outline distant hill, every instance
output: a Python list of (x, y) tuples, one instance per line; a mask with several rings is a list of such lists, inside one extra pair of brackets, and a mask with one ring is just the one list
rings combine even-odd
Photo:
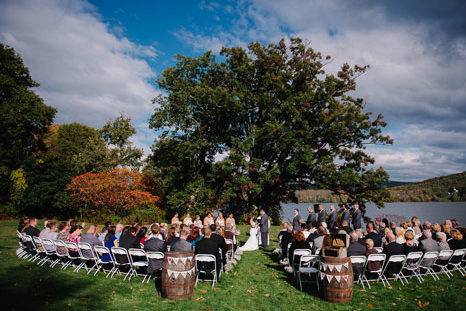
[(466, 172), (461, 172), (463, 173), (454, 174), (425, 180), (420, 182), (407, 184), (390, 188), (391, 197), (391, 201), (466, 201)]
[[(466, 172), (428, 179), (420, 182), (409, 182), (389, 181), (386, 185), (390, 192), (391, 197), (390, 202), (418, 202), (441, 201), (466, 201)], [(295, 192), (299, 202), (339, 202), (339, 197), (328, 190), (318, 189), (308, 189)]]

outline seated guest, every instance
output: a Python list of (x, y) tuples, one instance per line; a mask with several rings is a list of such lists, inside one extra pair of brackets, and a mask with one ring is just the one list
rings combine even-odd
[(387, 238), (389, 243), (384, 246), (383, 252), (386, 256), (387, 261), (392, 255), (402, 255), (403, 253), (403, 245), (396, 242), (396, 238), (394, 234), (390, 232), (387, 234)]
[(437, 233), (441, 232), (442, 230), (442, 226), (441, 228), (440, 224), (436, 223), (432, 225), (432, 239), (437, 240)]
[(69, 227), (67, 222), (61, 222), (58, 227), (58, 234), (56, 239), (59, 240), (63, 241), (67, 241), (69, 233)]
[(433, 240), (432, 237), (432, 233), (430, 229), (426, 229), (428, 230), (423, 230), (423, 239), (420, 241), (419, 246), (422, 251), (425, 252), (439, 251), (439, 246), (437, 242), (438, 241)]
[(173, 226), (168, 230), (165, 242), (166, 246), (167, 249), (170, 250), (172, 244), (178, 240), (179, 238), (176, 227)]
[[(105, 237), (104, 242), (104, 246), (108, 248), (111, 253), (111, 247), (118, 247), (118, 242), (119, 242), (115, 235), (116, 229), (117, 228), (113, 225), (112, 225), (108, 227), (106, 236)], [(110, 262), (112, 260), (109, 254), (104, 254), (106, 255), (102, 256), (102, 261), (106, 262)]]
[(137, 235), (140, 240), (139, 239), (140, 244), (144, 244), (147, 238), (147, 227), (144, 226), (140, 228), (137, 234)]
[(195, 248), (196, 244), (203, 238), (200, 234), (200, 230), (197, 226), (193, 226), (193, 227), (190, 231), (190, 233), (187, 239), (188, 242), (191, 243), (192, 247)]
[(118, 223), (115, 227), (115, 233), (114, 233), (116, 238), (118, 239), (120, 238), (125, 227), (124, 228), (123, 224)]
[(405, 230), (401, 227), (396, 227), (395, 230), (396, 239), (396, 243), (400, 244), (404, 244), (405, 242), (404, 233), (405, 235)]
[[(366, 253), (366, 247), (360, 243), (359, 243), (358, 239), (359, 237), (357, 232), (353, 230), (350, 234), (350, 243), (347, 249), (347, 255), (348, 257), (353, 256), (364, 256)], [(367, 244), (367, 240), (366, 238), (366, 242)]]
[(346, 231), (347, 235), (348, 234), (352, 231), (353, 231), (349, 225), (349, 222), (345, 220), (343, 220), (341, 224), (341, 229), (345, 231)]
[[(67, 240), (72, 243), (76, 243), (76, 244), (80, 242), (82, 230), (84, 228), (80, 225), (75, 225), (71, 227), (69, 233)], [(70, 255), (75, 256), (79, 256), (77, 248), (68, 248)]]
[(100, 233), (98, 238), (103, 242), (105, 239), (105, 237), (107, 233), (108, 229), (112, 224), (110, 221), (106, 221), (108, 222), (105, 222), (104, 227), (102, 230), (102, 232)]
[(21, 216), (17, 229), (18, 232), (23, 232), (23, 230), (29, 223), (29, 217), (25, 216), (23, 216), (22, 218)]
[(40, 231), (37, 227), (36, 229), (37, 223), (37, 219), (35, 218), (30, 218), (29, 221), (28, 225), (24, 228), (22, 232), (32, 237), (39, 237)]
[(446, 240), (446, 234), (443, 232), (437, 232), (437, 239), (439, 247), (439, 251), (444, 250), (450, 250), (450, 247)]
[[(89, 243), (93, 250), (95, 245), (103, 245), (102, 241), (96, 236), (97, 226), (95, 225), (90, 225), (87, 231), (87, 233), (82, 235), (81, 238), (81, 242), (84, 243)], [(92, 252), (88, 250), (83, 250), (83, 255), (87, 258), (92, 258)]]
[(366, 227), (367, 233), (365, 237), (365, 240), (370, 239), (372, 240), (375, 247), (382, 247), (382, 239), (381, 235), (377, 232), (376, 232), (374, 228), (374, 224), (371, 222), (369, 222)]
[[(452, 229), (450, 232), (452, 239), (448, 241), (448, 243), (450, 247), (451, 250), (454, 250), (466, 248), (465, 241), (462, 234), (461, 233), (458, 229)], [(447, 236), (447, 237), (449, 236), (445, 233)]]
[(39, 237), (43, 239), (48, 239), (53, 240), (57, 239), (58, 234), (57, 230), (58, 230), (57, 224), (53, 221), (49, 221), (47, 224), (46, 228), (45, 228), (40, 232)]
[(211, 239), (215, 240), (218, 244), (220, 251), (221, 249), (222, 255), (222, 261), (224, 266), (226, 265), (226, 261), (228, 248), (224, 237), (217, 233), (217, 227), (215, 224), (211, 224), (210, 227), (212, 233), (211, 235)]
[[(197, 243), (195, 250), (195, 254), (207, 254), (214, 255), (216, 259), (216, 271), (218, 277), (220, 272), (222, 262), (219, 251), (220, 247), (218, 238), (213, 238), (213, 234), (210, 226), (206, 225), (204, 228), (204, 238)], [(200, 265), (201, 269), (209, 270), (213, 270), (213, 266), (208, 263), (204, 263)]]
[(132, 226), (122, 234), (119, 240), (119, 246), (124, 248), (128, 250), (128, 249), (133, 248), (140, 248), (140, 239), (137, 235), (137, 228), (133, 226)]
[(322, 248), (323, 244), (324, 237), (327, 235), (327, 231), (323, 226), (319, 226), (318, 230), (317, 231), (319, 236), (314, 239), (313, 244), (312, 250), (313, 254), (317, 254), (318, 251)]
[(451, 233), (451, 223), (448, 219), (443, 226), (442, 224), (442, 230), (447, 236), (447, 241), (452, 238)]
[(182, 230), (180, 234), (180, 239), (179, 239), (173, 243), (171, 247), (171, 251), (186, 252), (191, 252), (192, 250), (192, 244), (187, 241), (188, 235), (188, 231), (186, 230)]
[(285, 230), (280, 231), (279, 236), (280, 237), (281, 235), (281, 240), (279, 237), (281, 252), (282, 250), (282, 258), (286, 258), (288, 244), (292, 242), (293, 237), (292, 232), (292, 228), (291, 224), (287, 223), (284, 223), (284, 228)]
[[(288, 259), (291, 266), (293, 263), (293, 255), (295, 250), (298, 249), (311, 249), (310, 244), (305, 240), (304, 235), (302, 231), (297, 231), (293, 236), (293, 240), (289, 248)], [(295, 257), (296, 263), (299, 259), (300, 258), (296, 257)]]
[[(372, 254), (378, 254), (378, 252), (374, 247), (374, 243), (372, 239), (366, 239), (365, 243), (366, 245), (366, 251), (364, 255), (367, 257)], [(376, 271), (380, 269), (381, 267), (381, 262), (379, 261), (371, 261), (367, 263), (369, 272), (370, 271)]]
[[(155, 223), (151, 228), (151, 238), (145, 241), (144, 248), (145, 252), (165, 252), (165, 244), (163, 240), (159, 239), (160, 236), (159, 231), (159, 226)], [(149, 274), (153, 274), (155, 272), (159, 271), (162, 267), (163, 259), (149, 259), (148, 272)]]
[(407, 230), (405, 234), (405, 241), (406, 241), (403, 245), (403, 253), (407, 255), (408, 253), (413, 252), (419, 251), (419, 247), (417, 245), (414, 240), (414, 230), (410, 229), (412, 230)]

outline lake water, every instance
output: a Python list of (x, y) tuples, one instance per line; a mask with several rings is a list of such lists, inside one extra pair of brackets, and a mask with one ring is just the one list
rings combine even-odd
[[(456, 219), (462, 226), (466, 225), (466, 202), (398, 202), (394, 203), (386, 203), (384, 208), (381, 209), (377, 208), (375, 204), (366, 204), (366, 217), (374, 218), (379, 215), (397, 215), (409, 219), (414, 215), (419, 217), (422, 221), (427, 220), (434, 222), (442, 223), (446, 219)], [(282, 203), (282, 218), (290, 220), (293, 218), (292, 213), (294, 208), (299, 208), (301, 217), (306, 218), (307, 216), (307, 208), (314, 203)], [(332, 203), (323, 203), (327, 211)], [(334, 204), (338, 209), (337, 204)]]

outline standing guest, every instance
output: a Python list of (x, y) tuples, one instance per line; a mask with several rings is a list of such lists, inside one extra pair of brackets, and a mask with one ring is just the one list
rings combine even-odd
[(189, 211), (184, 218), (183, 220), (183, 224), (189, 227), (192, 223), (193, 225), (193, 221), (189, 213)]
[[(144, 246), (144, 250), (147, 252), (163, 252), (167, 249), (165, 249), (164, 241), (156, 237), (160, 236), (159, 227), (156, 223), (151, 228), (151, 235), (152, 237), (145, 242)], [(158, 271), (162, 268), (163, 259), (149, 259), (148, 270), (148, 274), (152, 274)]]
[(404, 234), (405, 236), (405, 230), (401, 227), (396, 227), (395, 230), (396, 242), (400, 244), (404, 244), (405, 243), (405, 239)]
[(138, 232), (137, 227), (132, 226), (126, 231), (121, 236), (119, 240), (119, 246), (124, 248), (128, 250), (128, 249), (133, 248), (140, 248), (140, 237), (136, 236)]
[(237, 231), (236, 230), (236, 223), (234, 217), (232, 213), (230, 213), (227, 218), (225, 224), (225, 226), (230, 228), (229, 230), (233, 232)]
[(419, 247), (416, 244), (414, 238), (415, 238), (414, 231), (415, 230), (407, 230), (405, 234), (405, 242), (403, 245), (403, 251), (406, 255), (411, 252), (415, 252), (419, 251)]
[(329, 213), (327, 221), (328, 221), (328, 226), (331, 232), (333, 232), (336, 226), (337, 222), (337, 214), (334, 204), (330, 205), (330, 213)]
[[(99, 245), (103, 245), (102, 241), (97, 237), (97, 226), (93, 224), (89, 226), (89, 227), (86, 234), (81, 235), (81, 242), (84, 243), (88, 243), (94, 250), (94, 246)], [(83, 255), (87, 258), (92, 258), (92, 251), (87, 250), (83, 250)]]
[(103, 227), (102, 231), (99, 236), (98, 235), (99, 240), (103, 242), (104, 240), (109, 227), (113, 224), (109, 221), (107, 221), (106, 223), (105, 221), (104, 228)]
[(172, 226), (177, 225), (179, 225), (181, 223), (178, 216), (178, 215), (177, 211), (172, 218), (171, 220), (171, 224)]
[(326, 222), (326, 215), (325, 211), (324, 206), (323, 204), (316, 204), (317, 212), (317, 226), (320, 226), (321, 224)]
[(120, 239), (121, 236), (124, 228), (126, 228), (122, 225), (124, 224), (118, 223), (115, 228), (115, 233), (114, 233), (116, 238), (119, 239)]
[(352, 221), (353, 229), (361, 229), (362, 227), (362, 213), (360, 209), (358, 204), (353, 204), (353, 210)]
[(215, 219), (215, 223), (217, 227), (218, 228), (224, 228), (225, 226), (225, 220), (223, 216), (223, 213), (221, 212), (219, 212), (216, 221)]
[(203, 225), (202, 220), (201, 220), (199, 215), (196, 215), (195, 217), (194, 226), (200, 229), (204, 228), (203, 227)]
[(37, 227), (36, 229), (37, 223), (37, 219), (33, 217), (29, 219), (28, 225), (24, 228), (22, 232), (32, 237), (39, 237), (40, 231)]
[[(308, 215), (306, 221), (306, 225), (308, 229), (309, 229), (313, 228), (316, 222), (316, 215), (314, 212), (314, 208), (312, 207), (308, 207), (307, 209)], [(294, 223), (293, 226), (294, 228)]]
[(187, 239), (187, 241), (191, 243), (191, 244), (194, 249), (196, 245), (202, 238), (202, 237), (200, 233), (200, 229), (197, 227), (193, 227), (190, 231), (190, 233)]
[(443, 232), (438, 232), (437, 235), (437, 239), (439, 246), (439, 251), (444, 250), (450, 250), (450, 247), (446, 240), (446, 234)]
[(293, 240), (291, 243), (289, 250), (288, 256), (289, 264), (292, 265), (295, 263), (297, 263), (299, 259), (297, 255), (295, 258), (295, 262), (293, 264), (293, 255), (295, 250), (298, 249), (311, 249), (310, 244), (305, 240), (304, 235), (302, 231), (298, 231), (293, 233)]
[(147, 228), (146, 226), (142, 226), (139, 230), (137, 234), (138, 238), (139, 238), (139, 242), (140, 244), (144, 244), (147, 239)]
[(24, 228), (28, 225), (29, 221), (29, 217), (25, 216), (24, 216), (21, 218), (20, 219), (17, 229), (18, 232), (22, 232)]
[(301, 229), (301, 218), (299, 213), (299, 209), (295, 208), (293, 211), (293, 217), (294, 215), (292, 222), (293, 231), (296, 232), (300, 231)]
[[(353, 256), (364, 256), (366, 253), (366, 248), (363, 244), (359, 243), (359, 235), (356, 231), (352, 231), (350, 234), (350, 243), (347, 249), (347, 255), (348, 257)], [(366, 246), (367, 244), (367, 240), (369, 239), (366, 239)], [(372, 244), (373, 246), (373, 241)]]
[(209, 226), (213, 224), (215, 224), (214, 218), (212, 213), (209, 212), (206, 217), (205, 217), (203, 222), (204, 226)]
[(366, 233), (365, 240), (370, 239), (372, 240), (375, 247), (382, 247), (382, 239), (381, 235), (377, 232), (376, 232), (374, 228), (374, 224), (371, 222), (369, 222), (366, 227), (367, 235)]
[(392, 255), (402, 255), (404, 250), (403, 245), (396, 242), (396, 238), (394, 234), (393, 233), (389, 231), (386, 237), (387, 237), (388, 242), (389, 243), (384, 246), (383, 253), (386, 254), (387, 261)]
[(186, 252), (191, 252), (192, 250), (192, 244), (187, 241), (188, 235), (188, 231), (186, 230), (182, 230), (180, 234), (180, 239), (173, 243), (171, 247), (171, 251)]
[[(104, 240), (104, 246), (108, 248), (111, 253), (112, 246), (113, 247), (118, 247), (118, 240), (116, 236), (116, 226), (112, 225), (110, 225), (107, 230), (107, 233)], [(112, 261), (110, 254), (105, 254), (101, 257), (103, 262), (108, 262)]]
[(450, 233), (451, 233), (452, 238), (448, 242), (449, 245), (451, 250), (454, 250), (466, 248), (465, 241), (462, 234), (461, 233), (458, 229), (452, 229)]
[(424, 252), (440, 251), (439, 250), (439, 246), (437, 242), (438, 241), (433, 240), (431, 230), (427, 229), (425, 230), (423, 230), (423, 237), (422, 241), (420, 241), (419, 245), (421, 250)]
[[(216, 268), (217, 278), (220, 274), (221, 264), (222, 263), (219, 251), (220, 247), (219, 243), (219, 239), (215, 238), (210, 227), (205, 225), (204, 230), (204, 238), (197, 243), (195, 250), (195, 254), (207, 254), (214, 255), (216, 259)], [(213, 270), (213, 265), (210, 263), (201, 263), (200, 266), (201, 269), (205, 269), (205, 271)], [(226, 249), (226, 242), (225, 247)]]

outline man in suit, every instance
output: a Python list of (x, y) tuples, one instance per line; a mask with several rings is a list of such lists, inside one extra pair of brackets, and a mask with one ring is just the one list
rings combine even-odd
[(128, 250), (130, 248), (140, 248), (140, 240), (137, 236), (137, 228), (133, 226), (129, 228), (126, 232), (122, 234), (119, 240), (119, 246), (124, 248)]
[(394, 234), (390, 232), (389, 232), (386, 237), (387, 238), (389, 243), (384, 246), (383, 251), (385, 255), (386, 253), (386, 259), (388, 260), (391, 256), (396, 255), (403, 255), (404, 253), (403, 245), (398, 243), (396, 243), (396, 238)]
[(30, 218), (28, 227), (26, 227), (23, 231), (23, 233), (32, 237), (39, 237), (40, 233), (40, 231), (37, 227), (36, 229), (37, 223), (37, 219), (35, 218)]
[(347, 249), (347, 256), (365, 256), (366, 251), (366, 247), (359, 242), (359, 235), (356, 231), (352, 231), (350, 234), (350, 243)]
[[(216, 267), (217, 279), (220, 274), (221, 264), (221, 260), (219, 251), (220, 245), (219, 246), (220, 241), (212, 232), (211, 227), (205, 226), (203, 230), (204, 232), (204, 238), (198, 242), (196, 244), (195, 250), (195, 254), (207, 254), (214, 255), (216, 259)], [(200, 264), (200, 268), (206, 271), (213, 270), (213, 264), (207, 263)], [(225, 245), (226, 248), (226, 242)]]
[(261, 217), (260, 222), (260, 230), (262, 247), (265, 249), (268, 247), (268, 240), (269, 224), (268, 215), (266, 214), (264, 209), (260, 209), (260, 213)]
[(423, 230), (423, 238), (420, 242), (419, 244), (420, 248), (423, 252), (440, 251), (440, 248), (438, 242), (433, 239), (432, 238), (432, 234), (431, 230)]
[(215, 224), (211, 224), (210, 227), (212, 233), (210, 238), (217, 242), (218, 248), (219, 250), (220, 248), (222, 255), (222, 261), (224, 267), (226, 264), (226, 262), (228, 247), (227, 245), (224, 237), (216, 233), (217, 226)]
[(340, 224), (344, 222), (345, 220), (349, 225), (350, 219), (350, 214), (348, 208), (346, 204), (341, 204), (340, 209)]
[(186, 241), (188, 236), (189, 235), (187, 230), (182, 230), (180, 235), (180, 239), (173, 243), (170, 250), (172, 251), (187, 252), (191, 252), (192, 250), (192, 244)]
[[(151, 229), (152, 237), (145, 242), (144, 245), (144, 249), (147, 253), (147, 251), (152, 252), (163, 252), (166, 250), (164, 241), (158, 238), (159, 234), (159, 226), (155, 224), (154, 224)], [(149, 274), (153, 274), (155, 272), (159, 271), (162, 267), (163, 259), (149, 259), (148, 272)]]
[[(293, 212), (294, 216), (292, 222), (293, 232), (296, 232), (301, 230), (301, 218), (299, 214), (299, 210), (297, 208), (293, 210)], [(262, 227), (261, 225), (261, 229), (262, 231)]]
[(353, 230), (360, 229), (362, 228), (362, 214), (358, 204), (354, 204), (353, 206), (354, 212), (353, 210), (352, 220)]
[(314, 227), (316, 222), (316, 216), (312, 207), (308, 207), (307, 210), (308, 214), (306, 222), (306, 225), (307, 229), (310, 229)]
[(336, 224), (337, 222), (337, 213), (334, 205), (330, 205), (330, 213), (328, 216), (327, 223), (328, 221), (328, 227), (331, 232), (333, 232)]
[(372, 239), (375, 247), (381, 247), (382, 245), (382, 239), (381, 235), (377, 232), (376, 232), (374, 228), (374, 224), (371, 222), (369, 222), (366, 227), (367, 233), (364, 239)]
[(316, 204), (317, 212), (317, 227), (318, 227), (324, 222), (326, 222), (326, 217), (325, 210), (323, 204)]

